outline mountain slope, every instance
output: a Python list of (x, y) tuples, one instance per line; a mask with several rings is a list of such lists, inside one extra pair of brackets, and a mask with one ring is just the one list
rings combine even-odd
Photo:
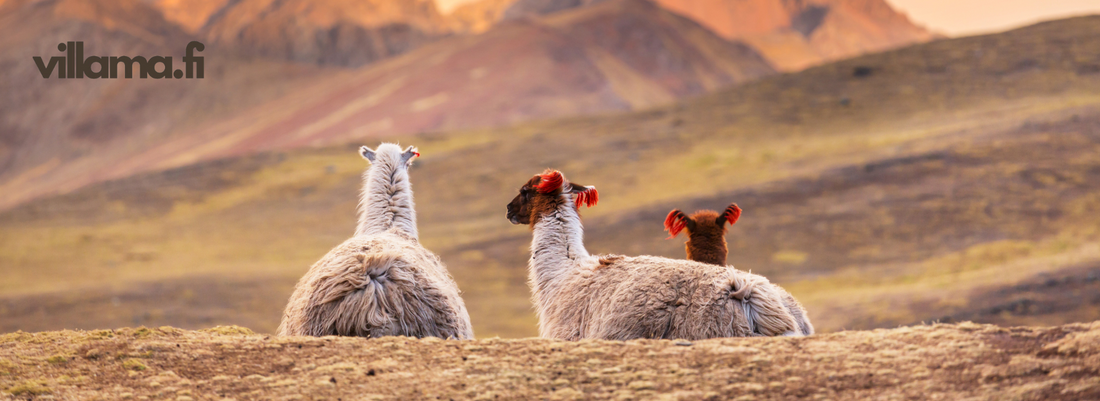
[[(683, 240), (664, 240), (661, 223), (670, 209), (719, 208), (737, 201), (746, 211), (728, 235), (733, 266), (767, 276), (802, 300), (821, 332), (958, 319), (1008, 324), (1049, 325), (1100, 318), (1100, 190), (1100, 16), (1048, 22), (1000, 34), (939, 41), (770, 77), (677, 104), (637, 112), (527, 123), (501, 128), (365, 138), (330, 147), (271, 152), (196, 163), (87, 186), (66, 195), (41, 198), (0, 214), (0, 331), (172, 324), (189, 327), (240, 322), (267, 333), (274, 330), (293, 284), (314, 261), (353, 232), (361, 173), (367, 165), (356, 153), (357, 146), (391, 139), (418, 146), (423, 155), (412, 168), (422, 243), (439, 254), (459, 283), (479, 336), (530, 336), (536, 334), (525, 270), (531, 233), (503, 218), (504, 207), (524, 181), (547, 167), (561, 168), (569, 178), (600, 188), (600, 205), (582, 212), (590, 253), (646, 254), (682, 258)], [(177, 154), (166, 150), (156, 156), (169, 160)]]
[(242, 0), (230, 4), (209, 18), (201, 34), (214, 45), (231, 48), (238, 54), (262, 56), (299, 62), (356, 66), (367, 64), (408, 51), (435, 40), (449, 32), (448, 22), (436, 9), (434, 0), (374, 0), (364, 1), (342, 0), (294, 0), (286, 1), (264, 0)]
[[(931, 40), (936, 36), (909, 21), (907, 17), (893, 9), (883, 0), (655, 0), (662, 7), (692, 19), (726, 39), (747, 42), (760, 52), (779, 70), (794, 71), (825, 62)], [(581, 0), (516, 0), (498, 16), (501, 21), (537, 15), (545, 15), (572, 8), (587, 6), (599, 1)]]
[(42, 77), (31, 57), (40, 56), (45, 60), (65, 54), (58, 51), (58, 43), (80, 40), (86, 56), (172, 56), (178, 64), (187, 43), (196, 38), (163, 19), (158, 10), (142, 0), (8, 1), (0, 5), (0, 59), (4, 79), (0, 81), (0, 204), (31, 197), (45, 187), (61, 188), (74, 185), (64, 171), (94, 170), (98, 165), (109, 164), (121, 156), (165, 140), (176, 132), (186, 132), (202, 122), (227, 116), (270, 99), (299, 84), (300, 80), (324, 74), (321, 69), (309, 66), (296, 66), (259, 60), (242, 60), (234, 55), (219, 52), (211, 46), (197, 55), (205, 57), (205, 79), (124, 79), (58, 79), (56, 70), (50, 78)]
[[(0, 200), (0, 209), (44, 193), (71, 190), (89, 183), (149, 170), (178, 166), (198, 161), (259, 151), (321, 145), (374, 136), (510, 124), (527, 120), (638, 109), (697, 95), (773, 73), (767, 63), (747, 46), (724, 41), (691, 22), (643, 1), (617, 1), (541, 19), (501, 25), (482, 35), (455, 37), (419, 48), (405, 55), (355, 70), (342, 69), (320, 78), (320, 71), (296, 71), (283, 80), (272, 76), (273, 85), (259, 94), (290, 87), (296, 79), (309, 80), (311, 85), (227, 118), (217, 119), (204, 115), (191, 120), (205, 125), (156, 132), (158, 139), (103, 154), (88, 154), (81, 164), (62, 159), (35, 172), (33, 179), (24, 174), (0, 182), (6, 193)], [(184, 92), (200, 105), (211, 97), (253, 96), (222, 76), (198, 82), (220, 92), (195, 94), (194, 83), (177, 81), (156, 83), (187, 85)], [(225, 74), (251, 74), (244, 66)], [(34, 166), (26, 166), (15, 173), (27, 174)], [(155, 111), (157, 103), (140, 107)], [(131, 124), (149, 120), (127, 118)], [(152, 120), (163, 125), (171, 120)]]

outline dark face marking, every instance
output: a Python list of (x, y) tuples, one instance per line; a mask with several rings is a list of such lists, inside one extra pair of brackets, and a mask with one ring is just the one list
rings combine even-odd
[[(587, 187), (566, 181), (558, 188), (540, 190), (538, 186), (542, 183), (543, 175), (551, 173), (549, 171), (541, 175), (535, 175), (519, 190), (519, 194), (507, 205), (506, 217), (514, 224), (524, 224), (532, 226), (543, 216), (556, 210), (567, 201), (561, 196), (563, 188), (574, 194), (578, 194), (587, 190)], [(595, 205), (594, 200), (590, 205)]]

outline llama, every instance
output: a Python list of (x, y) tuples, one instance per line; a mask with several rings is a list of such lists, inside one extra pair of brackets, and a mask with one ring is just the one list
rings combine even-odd
[(722, 214), (709, 210), (702, 210), (688, 216), (678, 209), (670, 212), (665, 221), (665, 228), (670, 234), (669, 239), (676, 237), (682, 230), (687, 229), (688, 240), (685, 244), (687, 259), (717, 265), (726, 266), (728, 250), (725, 235), (727, 231), (726, 224), (734, 225), (743, 211), (734, 203), (726, 208)]
[[(663, 225), (670, 235), (667, 239), (671, 239), (675, 237), (686, 228), (688, 240), (685, 244), (687, 259), (720, 266), (727, 266), (728, 247), (724, 237), (727, 231), (726, 222), (731, 226), (737, 222), (742, 213), (742, 209), (732, 202), (721, 214), (711, 210), (700, 210), (689, 216), (677, 209), (670, 211)], [(775, 289), (781, 296), (784, 304), (788, 311), (795, 319), (799, 326), (800, 332), (805, 335), (810, 335), (814, 333), (814, 329), (803, 306), (790, 294), (779, 286), (774, 285)]]
[(435, 337), (461, 339), (472, 339), (473, 334), (469, 316), (456, 284), (438, 257), (419, 244), (413, 196), (408, 171), (414, 157), (421, 155), (412, 146), (402, 151), (398, 145), (383, 143), (375, 151), (363, 146), (359, 153), (372, 164), (364, 174), (358, 223), (354, 236), (332, 250), (310, 268), (297, 284), (283, 315), (278, 335), (324, 336), (329, 335), (373, 337), (390, 336)]
[(795, 319), (784, 307), (780, 293), (762, 277), (722, 266), (650, 256), (590, 255), (584, 248), (579, 205), (593, 206), (599, 201), (596, 188), (571, 183), (558, 171), (548, 170), (529, 179), (507, 207), (507, 218), (514, 224), (527, 224), (533, 231), (529, 269), (529, 281), (538, 318), (540, 337), (566, 340), (593, 339), (625, 340), (639, 338), (687, 339), (691, 340), (720, 337), (801, 335)]

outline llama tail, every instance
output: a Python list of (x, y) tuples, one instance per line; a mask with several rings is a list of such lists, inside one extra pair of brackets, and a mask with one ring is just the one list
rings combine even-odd
[(798, 323), (785, 304), (783, 295), (779, 289), (763, 277), (735, 271), (730, 283), (731, 287), (730, 297), (739, 301), (745, 318), (752, 333), (766, 336), (803, 335)]
[(305, 310), (305, 331), (306, 335), (319, 336), (336, 334), (368, 336), (372, 331), (386, 327), (392, 323), (392, 317), (389, 312), (396, 308), (387, 288), (388, 274), (402, 255), (392, 252), (366, 254), (361, 253), (347, 259), (345, 266), (317, 279)]

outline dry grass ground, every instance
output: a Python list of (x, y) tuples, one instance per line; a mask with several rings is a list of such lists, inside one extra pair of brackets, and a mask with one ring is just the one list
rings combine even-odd
[(485, 339), (466, 341), (388, 337), (378, 339), (269, 337), (236, 326), (193, 331), (168, 327), (86, 331), (22, 332), (0, 335), (0, 399), (177, 399), (259, 399), (284, 400), (325, 399), (682, 399), (686, 400), (813, 399), (923, 399), (1054, 400), (1097, 399), (1100, 395), (1100, 323), (1010, 328), (964, 323), (956, 325), (922, 325), (888, 330), (852, 331), (801, 338), (718, 339), (695, 342), (658, 340), (565, 342), (536, 339)]
[[(771, 78), (673, 106), (637, 113), (526, 124), (504, 129), (415, 135), (400, 141), (418, 145), (424, 157), (412, 169), (423, 243), (440, 254), (461, 286), (479, 337), (522, 337), (536, 334), (524, 272), (530, 233), (505, 221), (504, 206), (528, 177), (551, 165), (578, 182), (600, 188), (601, 205), (583, 212), (589, 251), (683, 257), (682, 241), (665, 241), (660, 222), (669, 209), (718, 208), (737, 201), (746, 213), (730, 233), (732, 265), (771, 277), (803, 301), (820, 330), (888, 327), (925, 321), (961, 319), (1008, 324), (1049, 325), (1100, 319), (1095, 293), (1100, 284), (1091, 274), (1100, 257), (1100, 17), (1085, 17), (1043, 24), (1003, 34), (935, 42)], [(0, 215), (0, 331), (171, 325), (192, 328), (241, 323), (261, 332), (273, 332), (293, 282), (317, 259), (353, 231), (360, 172), (366, 167), (351, 145), (218, 160), (94, 185), (71, 193), (27, 203)]]

